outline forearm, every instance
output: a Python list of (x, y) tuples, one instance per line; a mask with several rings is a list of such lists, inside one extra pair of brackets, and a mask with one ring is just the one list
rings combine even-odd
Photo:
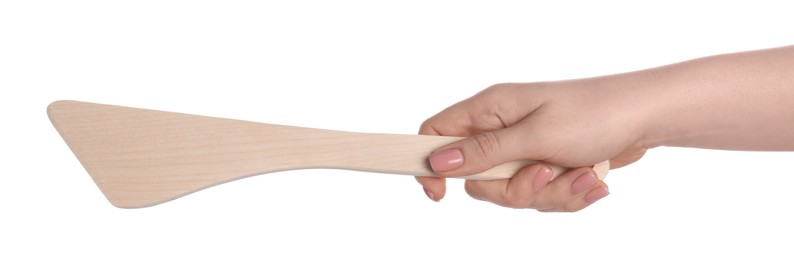
[(673, 146), (739, 150), (763, 150), (772, 151), (789, 150), (794, 151), (794, 46), (780, 48), (708, 57), (641, 72), (639, 77), (648, 77), (654, 80), (646, 87), (648, 118), (644, 143), (649, 146)]

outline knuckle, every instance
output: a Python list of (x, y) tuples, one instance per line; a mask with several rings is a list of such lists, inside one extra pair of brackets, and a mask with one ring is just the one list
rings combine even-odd
[(433, 126), (432, 118), (426, 120), (420, 125), (419, 132), (421, 134), (432, 134), (436, 133), (436, 132)]
[(503, 206), (516, 209), (527, 209), (536, 208), (534, 204), (535, 196), (530, 196), (525, 193), (521, 193), (505, 192), (498, 198)]
[(494, 190), (485, 190), (489, 188), (483, 186), (477, 181), (465, 181), (464, 188), (467, 194), (474, 199), (483, 201), (487, 201), (503, 207), (511, 208), (516, 209), (520, 209), (531, 208), (531, 203), (526, 200), (509, 195), (509, 194), (494, 192)]
[(424, 177), (416, 176), (415, 179), (418, 183), (424, 187), (428, 187), (430, 185), (432, 181), (431, 177)]
[(568, 196), (553, 196), (550, 200), (551, 205), (560, 206), (564, 205), (568, 203), (570, 199)]
[(514, 83), (498, 83), (490, 86), (484, 90), (487, 93), (497, 93), (514, 88), (517, 85)]
[(500, 147), (498, 136), (492, 132), (487, 132), (474, 136), (473, 139), (475, 142), (475, 151), (479, 158), (483, 158), (484, 161), (488, 161), (493, 155), (499, 151)]
[(525, 209), (532, 208), (531, 203), (528, 202), (521, 199), (511, 198), (506, 198), (504, 201), (504, 206), (515, 209)]
[(562, 208), (563, 210), (563, 212), (577, 212), (583, 209), (587, 205), (573, 205), (575, 206), (569, 205), (567, 205)]
[(467, 194), (474, 199), (479, 200), (484, 200), (481, 194), (480, 193), (478, 188), (475, 182), (471, 181), (466, 181), (464, 185), (464, 189)]
[(563, 207), (568, 204), (569, 200), (568, 196), (548, 196), (538, 200), (534, 203), (536, 207), (536, 208), (549, 209), (556, 209), (553, 211), (558, 211)]
[(495, 84), (488, 87), (481, 91), (477, 96), (484, 98), (487, 100), (491, 100), (500, 99), (500, 97), (504, 97), (506, 95), (511, 95), (519, 84), (513, 83), (498, 83), (500, 84)]
[(508, 207), (513, 208), (520, 209), (524, 209), (537, 208), (534, 204), (534, 197), (528, 196), (521, 196), (514, 194), (508, 194), (503, 197), (503, 200)]

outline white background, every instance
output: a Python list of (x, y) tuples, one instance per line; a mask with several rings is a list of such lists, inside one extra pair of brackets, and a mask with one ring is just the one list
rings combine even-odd
[(387, 4), (370, 1), (282, 1), (289, 4), (270, 4), (259, 1), (4, 1), (0, 3), (0, 114), (0, 259), (193, 259), (197, 258), (250, 259), (334, 258), (353, 259), (483, 259), (601, 258), (605, 259), (725, 257), (764, 259), (792, 259), (792, 153), (757, 153), (661, 148), (650, 151), (642, 161), (609, 174), (611, 195), (579, 213), (544, 214), (531, 210), (512, 210), (467, 198), (460, 181), (451, 181), (449, 194), (440, 204), (429, 201), (411, 177), (333, 170), (305, 170), (262, 175), (214, 187), (155, 207), (131, 210), (115, 209), (105, 199), (49, 123), (45, 111), (47, 104), (62, 98), (291, 125), (364, 132), (415, 133), (422, 120), (492, 84), (578, 78), (636, 70), (713, 54), (794, 44), (794, 18), (789, 4), (752, 1), (740, 4), (663, 1), (654, 4), (610, 1), (561, 1), (465, 3), (461, 1), (397, 1)]

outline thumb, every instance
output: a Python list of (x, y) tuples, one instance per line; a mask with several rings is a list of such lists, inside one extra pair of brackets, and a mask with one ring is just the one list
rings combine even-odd
[(438, 149), (429, 156), (429, 163), (433, 171), (440, 176), (445, 177), (453, 177), (469, 175), (479, 173), (494, 167), (503, 163), (520, 159), (530, 159), (528, 153), (526, 136), (518, 132), (514, 126), (494, 131), (481, 133), (444, 146)]

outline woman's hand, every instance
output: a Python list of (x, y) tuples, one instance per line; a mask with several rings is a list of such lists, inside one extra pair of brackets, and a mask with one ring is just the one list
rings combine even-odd
[(591, 169), (585, 167), (608, 159), (614, 169), (639, 160), (648, 148), (663, 145), (717, 149), (771, 151), (794, 151), (794, 105), (790, 102), (794, 96), (794, 45), (777, 48), (713, 56), (642, 71), (587, 79), (540, 83), (496, 85), (433, 116), (422, 125), (419, 134), (459, 136), (467, 138), (440, 148), (429, 157), (430, 163), (439, 178), (417, 178), (430, 198), (437, 201), (444, 197), (445, 190), (444, 177), (460, 176), (478, 173), (509, 161), (529, 159), (574, 169), (551, 181), (549, 169), (542, 165), (532, 165), (521, 170), (508, 180), (480, 181), (466, 181), (466, 190), (472, 197), (509, 207), (537, 209), (543, 211), (577, 211), (609, 194), (606, 184), (596, 179)]
[[(514, 84), (501, 84), (493, 86), (470, 98), (448, 108), (424, 122), (419, 134), (470, 137), (442, 147), (431, 155), (429, 160), (434, 171), (441, 177), (451, 177), (475, 174), (509, 161), (528, 159), (573, 168), (550, 182), (553, 173), (549, 167), (543, 164), (530, 165), (521, 170), (510, 180), (466, 181), (466, 191), (473, 198), (492, 202), (503, 206), (517, 208), (532, 208), (542, 211), (577, 211), (609, 194), (606, 184), (598, 179), (589, 166), (605, 160), (610, 160), (613, 167), (620, 167), (631, 163), (641, 158), (646, 149), (639, 141), (642, 134), (642, 123), (638, 119), (642, 109), (632, 97), (637, 92), (628, 89), (620, 95), (613, 94), (616, 86), (600, 85), (601, 79), (546, 83)], [(438, 202), (445, 194), (445, 178), (418, 177), (428, 197)]]
[(794, 96), (794, 45), (770, 49), (713, 56), (641, 71), (586, 79), (540, 83), (495, 85), (470, 98), (448, 108), (424, 122), (419, 134), (469, 137), (443, 147), (430, 155), (429, 162), (439, 178), (417, 178), (430, 198), (438, 202), (445, 194), (445, 177), (469, 175), (481, 172), (505, 162), (526, 159), (573, 168), (550, 182), (551, 172), (543, 165), (532, 165), (521, 170), (508, 180), (466, 181), (466, 190), (472, 197), (505, 206), (519, 208), (533, 208), (543, 211), (578, 211), (608, 194), (606, 183), (597, 180), (589, 166), (608, 159), (614, 169), (639, 160), (648, 149), (659, 145), (737, 150), (794, 151), (794, 105), (790, 102)]

